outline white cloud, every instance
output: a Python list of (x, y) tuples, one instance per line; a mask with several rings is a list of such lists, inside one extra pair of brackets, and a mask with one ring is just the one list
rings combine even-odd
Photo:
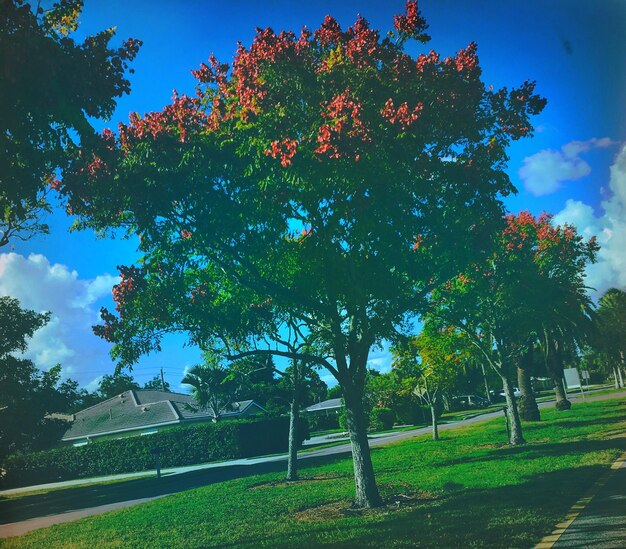
[(591, 167), (580, 155), (594, 148), (605, 148), (615, 144), (610, 138), (593, 138), (586, 141), (573, 141), (564, 145), (558, 151), (546, 149), (524, 159), (523, 164), (518, 173), (528, 191), (534, 195), (539, 196), (552, 193), (559, 189), (564, 181), (575, 181), (588, 175), (591, 171)]
[(556, 224), (569, 223), (576, 226), (580, 233), (587, 237), (596, 236), (601, 247), (598, 256), (598, 262), (588, 267), (586, 284), (598, 290), (599, 295), (611, 287), (626, 288), (626, 146), (623, 146), (610, 170), (610, 176), (607, 199), (601, 203), (603, 213), (596, 216), (592, 207), (580, 201), (568, 200), (564, 209), (555, 216), (554, 220)]
[(92, 382), (98, 371), (113, 372), (113, 365), (108, 353), (110, 345), (93, 334), (91, 327), (99, 322), (99, 300), (110, 294), (112, 286), (118, 282), (118, 277), (105, 274), (91, 280), (80, 279), (78, 273), (61, 264), (51, 264), (45, 256), (33, 253), (27, 258), (16, 253), (0, 254), (0, 295), (7, 295), (19, 299), (21, 306), (38, 312), (51, 311), (51, 321), (37, 332), (30, 341), (26, 357), (32, 359), (39, 368), (46, 370), (58, 363), (62, 364), (64, 377), (71, 377), (83, 385)]
[(388, 343), (384, 343), (381, 347), (370, 352), (367, 363), (367, 367), (378, 371), (382, 373), (390, 372), (392, 359)]

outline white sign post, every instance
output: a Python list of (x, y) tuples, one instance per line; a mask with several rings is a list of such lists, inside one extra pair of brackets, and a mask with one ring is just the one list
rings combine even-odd
[(589, 390), (589, 385), (590, 375), (588, 371), (586, 370), (581, 370), (580, 374), (581, 374), (582, 379), (585, 380), (587, 388), (588, 392)]

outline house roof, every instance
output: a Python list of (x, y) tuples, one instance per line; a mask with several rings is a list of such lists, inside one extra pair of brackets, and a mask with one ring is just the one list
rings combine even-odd
[[(193, 396), (184, 394), (149, 390), (130, 390), (76, 413), (74, 421), (61, 439), (66, 441), (93, 436), (180, 423), (189, 420), (211, 419), (214, 415), (211, 409), (191, 409), (196, 404)], [(220, 415), (226, 418), (239, 416), (252, 406), (265, 410), (252, 400), (233, 403), (228, 409), (221, 411)]]
[(317, 403), (306, 408), (306, 412), (312, 412), (325, 410), (338, 409), (343, 407), (342, 398), (334, 398)]

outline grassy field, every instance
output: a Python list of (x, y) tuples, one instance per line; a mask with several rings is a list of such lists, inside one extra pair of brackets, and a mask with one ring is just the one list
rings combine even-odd
[(513, 448), (506, 445), (501, 419), (444, 432), (439, 443), (423, 437), (372, 450), (378, 483), (387, 503), (385, 507), (371, 511), (353, 510), (350, 505), (353, 492), (351, 461), (345, 457), (307, 463), (302, 469), (302, 482), (284, 483), (280, 473), (257, 475), (191, 490), (135, 507), (37, 531), (0, 542), (0, 547), (120, 547), (313, 546), (330, 545), (342, 547), (382, 546), (387, 547), (529, 547), (549, 531), (604, 470), (625, 449), (626, 403), (623, 399), (577, 404), (568, 412), (542, 411), (544, 422), (525, 424), (526, 446)]

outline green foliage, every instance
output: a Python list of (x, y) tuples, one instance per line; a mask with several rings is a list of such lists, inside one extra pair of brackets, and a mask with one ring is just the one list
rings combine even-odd
[[(347, 432), (348, 428), (347, 416), (345, 408), (342, 408), (338, 416), (338, 422), (339, 428)], [(369, 420), (369, 415), (368, 418)]]
[(415, 400), (411, 399), (403, 403), (394, 409), (398, 424), (409, 425), (422, 425), (430, 422), (430, 412), (427, 407), (419, 405)]
[(112, 375), (104, 375), (101, 380), (98, 386), (98, 394), (101, 400), (106, 400), (126, 391), (131, 390), (136, 390), (141, 389), (139, 385), (130, 374), (117, 373)]
[(13, 237), (25, 239), (39, 232), (47, 233), (48, 228), (41, 220), (41, 215), (50, 209), (45, 196), (49, 185), (56, 188), (55, 171), (66, 166), (69, 159), (68, 151), (76, 148), (75, 141), (80, 140), (83, 145), (95, 139), (90, 118), (106, 119), (113, 113), (117, 98), (130, 92), (130, 83), (124, 76), (129, 63), (137, 52), (140, 42), (131, 40), (116, 48), (109, 46), (115, 30), (108, 29), (77, 43), (70, 35), (78, 27), (78, 16), (82, 8), (82, 0), (61, 0), (45, 11), (20, 0), (3, 0), (0, 4), (0, 48), (2, 52), (0, 73), (0, 248)]
[(21, 308), (18, 300), (7, 296), (2, 296), (0, 299), (0, 357), (3, 357), (10, 353), (18, 351), (23, 353), (27, 347), (27, 341), (33, 336), (34, 332), (46, 324), (50, 319), (50, 313), (38, 313), (34, 311)]
[(60, 438), (67, 427), (66, 422), (56, 419), (48, 419), (45, 415), (56, 412), (69, 412), (81, 399), (84, 393), (79, 391), (77, 383), (69, 379), (60, 384), (61, 368), (59, 364), (46, 372), (39, 371), (32, 361), (13, 354), (26, 352), (28, 339), (40, 328), (48, 322), (51, 314), (22, 309), (17, 299), (4, 296), (0, 298), (0, 459), (6, 455), (21, 450), (34, 450), (50, 446)]
[[(394, 335), (408, 315), (423, 313), (429, 292), (483, 253), (504, 210), (500, 197), (514, 190), (505, 169), (509, 142), (533, 133), (529, 118), (541, 111), (546, 102), (534, 92), (535, 84), (527, 81), (518, 89), (492, 90), (482, 82), (475, 43), (444, 60), (434, 53), (412, 57), (403, 51), (408, 34), (396, 42), (383, 37), (362, 18), (344, 32), (330, 16), (316, 33), (304, 32), (299, 41), (291, 34), (259, 29), (250, 49), (239, 48), (232, 69), (212, 58), (196, 72), (199, 98), (178, 96), (160, 113), (136, 116), (115, 135), (106, 133), (65, 171), (61, 190), (83, 225), (105, 233), (118, 228), (140, 235), (143, 258), (136, 277), (141, 291), (130, 292), (117, 302), (124, 319), (105, 314), (106, 327), (99, 332), (116, 344), (114, 357), (127, 365), (157, 347), (166, 331), (182, 331), (206, 348), (221, 346), (225, 353), (269, 351), (263, 336), (272, 340), (271, 353), (281, 341), (278, 326), (288, 317), (304, 324), (313, 341), (309, 359), (330, 369), (341, 384), (361, 393), (369, 348)], [(89, 171), (93, 158), (99, 165)]]
[[(62, 191), (80, 224), (104, 234), (119, 229), (141, 237), (142, 262), (119, 286), (116, 315), (105, 311), (99, 333), (115, 344), (112, 355), (123, 364), (134, 364), (142, 354), (159, 349), (162, 336), (170, 331), (186, 332), (192, 342), (235, 359), (251, 354), (277, 354), (327, 368), (337, 379), (354, 414), (364, 460), (356, 474), (370, 478), (357, 483), (359, 506), (380, 504), (363, 431), (366, 413), (361, 409), (369, 351), (404, 330), (408, 317), (425, 313), (431, 291), (486, 254), (486, 247), (504, 212), (501, 198), (515, 190), (506, 171), (507, 148), (512, 141), (532, 134), (531, 117), (541, 112), (547, 102), (535, 92), (535, 82), (525, 81), (519, 88), (494, 90), (483, 82), (475, 42), (444, 59), (434, 52), (404, 49), (410, 37), (422, 43), (428, 39), (415, 2), (407, 2), (407, 14), (396, 17), (397, 41), (374, 29), (361, 17), (346, 31), (330, 16), (315, 33), (304, 29), (298, 39), (294, 33), (259, 28), (250, 47), (238, 47), (232, 67), (212, 57), (194, 73), (199, 82), (197, 97), (175, 96), (162, 112), (131, 116), (129, 123), (120, 125), (118, 135), (107, 131), (63, 172)], [(305, 330), (308, 348), (296, 353), (282, 334)]]
[(251, 356), (232, 362), (229, 367), (230, 376), (236, 383), (237, 400), (254, 400), (268, 410), (268, 403), (272, 409), (272, 402), (279, 401), (280, 412), (284, 412), (288, 409), (289, 394), (281, 384), (275, 373), (275, 365), (272, 357), (259, 357)]
[[(155, 468), (155, 459), (151, 452), (156, 447), (161, 449), (161, 467), (168, 467), (189, 465), (224, 459), (233, 459), (287, 451), (289, 421), (287, 417), (265, 419), (230, 421), (175, 427), (150, 435), (111, 440), (96, 441), (87, 445), (76, 447), (65, 447), (34, 453), (14, 455), (7, 458), (1, 466), (7, 471), (3, 482), (5, 486), (12, 486), (147, 470)], [(302, 420), (298, 444), (308, 437), (307, 422)]]
[(194, 366), (188, 371), (182, 380), (183, 384), (191, 385), (193, 395), (199, 409), (210, 411), (218, 421), (222, 414), (236, 398), (236, 384), (229, 372), (221, 363), (219, 357), (205, 351), (203, 355), (204, 360), (203, 364)]
[(471, 345), (480, 351), (483, 360), (502, 376), (512, 378), (519, 359), (534, 342), (541, 344), (545, 356), (556, 355), (562, 372), (563, 353), (580, 345), (588, 337), (591, 326), (591, 307), (584, 283), (585, 266), (595, 261), (597, 250), (595, 239), (585, 240), (571, 225), (553, 226), (551, 215), (543, 214), (537, 217), (523, 211), (516, 215), (507, 215), (500, 235), (496, 237), (491, 255), (486, 261), (478, 262), (471, 268), (434, 292), (432, 317), (442, 330), (449, 329), (467, 338)]
[(150, 380), (145, 383), (143, 387), (144, 390), (161, 390), (170, 391), (170, 385), (166, 380), (164, 384), (162, 379), (160, 375), (156, 375)]
[(335, 429), (339, 429), (339, 414), (329, 414), (329, 415), (318, 413), (320, 414), (307, 414), (306, 417), (308, 421), (309, 427), (311, 431), (322, 431)]
[(371, 431), (390, 430), (394, 425), (396, 418), (395, 412), (389, 408), (373, 408), (370, 414), (370, 423), (369, 427)]
[(399, 392), (405, 395), (412, 395), (428, 406), (441, 404), (443, 394), (452, 387), (459, 375), (462, 366), (474, 358), (476, 353), (465, 334), (449, 327), (442, 329), (430, 317), (426, 317), (421, 334), (404, 339), (398, 343), (392, 348), (393, 361), (392, 365), (400, 387)]
[(609, 369), (626, 366), (626, 292), (612, 287), (599, 300), (597, 314), (595, 321), (595, 336), (592, 340), (592, 348), (598, 356), (599, 360), (605, 362)]
[(340, 385), (335, 385), (334, 387), (327, 389), (327, 391), (325, 399), (328, 400), (328, 399), (341, 398), (343, 397), (342, 391)]

